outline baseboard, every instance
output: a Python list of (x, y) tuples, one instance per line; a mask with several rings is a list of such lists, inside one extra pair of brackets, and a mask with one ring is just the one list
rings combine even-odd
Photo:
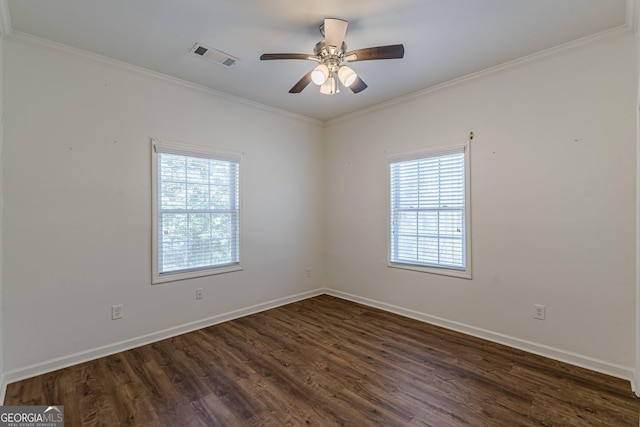
[(633, 390), (640, 396), (639, 392), (635, 386), (640, 383), (634, 370), (604, 361), (544, 345), (512, 337), (461, 323), (430, 315), (413, 310), (354, 295), (331, 289), (326, 289), (326, 294), (372, 307), (424, 322), (514, 348), (598, 372), (629, 381)]
[(2, 393), (0, 397), (0, 402), (4, 403), (7, 384), (78, 364), (124, 351), (200, 329), (288, 304), (324, 294), (325, 290), (323, 288), (269, 301), (185, 324), (104, 346), (47, 361), (22, 368), (6, 372), (2, 376)]
[(200, 329), (302, 300), (325, 294), (351, 301), (445, 328), (518, 349), (630, 381), (632, 389), (640, 398), (640, 390), (635, 386), (640, 385), (640, 374), (631, 369), (574, 353), (497, 333), (397, 306), (331, 289), (322, 288), (262, 303), (149, 334), (66, 356), (0, 374), (0, 402), (4, 403), (7, 385), (11, 383), (113, 354)]

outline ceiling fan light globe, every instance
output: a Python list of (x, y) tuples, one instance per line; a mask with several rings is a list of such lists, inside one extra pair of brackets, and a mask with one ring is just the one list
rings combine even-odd
[(329, 76), (329, 70), (327, 66), (323, 64), (319, 64), (313, 71), (311, 75), (311, 80), (312, 78), (313, 83), (319, 86), (323, 85), (327, 80)]
[(325, 83), (320, 86), (320, 92), (323, 94), (328, 95), (332, 95), (336, 93), (337, 91), (337, 86), (336, 81), (331, 75), (326, 81)]
[(338, 71), (338, 77), (344, 86), (348, 88), (356, 81), (357, 75), (354, 70), (347, 66), (342, 66)]
[(357, 77), (357, 76), (354, 72), (354, 74), (348, 77), (344, 83), (344, 86), (348, 88), (349, 87), (356, 81)]

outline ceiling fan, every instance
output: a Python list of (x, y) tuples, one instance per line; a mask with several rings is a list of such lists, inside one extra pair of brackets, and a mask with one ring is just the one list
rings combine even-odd
[(298, 59), (315, 61), (319, 64), (306, 74), (290, 89), (288, 93), (299, 93), (312, 82), (320, 87), (320, 92), (329, 95), (339, 92), (340, 88), (339, 82), (356, 94), (367, 88), (366, 83), (357, 75), (353, 69), (342, 63), (370, 60), (391, 59), (404, 58), (404, 46), (399, 44), (366, 48), (347, 52), (347, 46), (344, 39), (349, 21), (332, 18), (326, 18), (320, 28), (320, 32), (323, 38), (314, 48), (314, 55), (291, 53), (266, 53), (261, 55), (260, 60)]

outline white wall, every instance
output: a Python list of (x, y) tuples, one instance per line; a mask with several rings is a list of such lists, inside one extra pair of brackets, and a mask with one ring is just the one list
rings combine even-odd
[[(638, 73), (637, 82), (637, 99), (635, 108), (636, 120), (636, 260), (635, 264), (636, 268), (636, 328), (635, 339), (636, 347), (635, 378), (636, 394), (640, 397), (640, 34), (635, 27), (636, 67)], [(635, 1), (635, 15), (633, 19), (635, 23), (634, 26), (637, 27), (640, 14), (640, 9)]]
[[(426, 94), (398, 104), (333, 123), (327, 130), (326, 164), (327, 168), (327, 285), (341, 295), (411, 315), (631, 379), (634, 367), (635, 315), (635, 90), (637, 78), (633, 35), (627, 35), (576, 48)], [(471, 148), (473, 281), (386, 267), (386, 156), (465, 140), (470, 130), (476, 133)], [(547, 321), (533, 320), (533, 303), (547, 305)]]
[[(4, 189), (5, 208), (4, 229), (5, 371), (13, 379), (115, 349), (113, 345), (173, 328), (323, 287), (323, 165), (322, 128), (315, 122), (238, 102), (184, 85), (17, 37), (5, 42), (6, 115)], [(149, 136), (243, 151), (244, 271), (152, 286), (150, 281), (151, 201)], [(124, 304), (124, 320), (109, 320), (112, 304)], [(194, 289), (204, 287), (204, 299), (196, 302)], [(313, 268), (312, 278), (306, 278), (307, 266)]]
[[(340, 295), (392, 308), (433, 321), (625, 377), (634, 368), (635, 176), (635, 94), (636, 74), (633, 36), (625, 36), (561, 53), (321, 128), (317, 123), (258, 108), (18, 37), (5, 41), (4, 231), (4, 371), (13, 379), (100, 353), (167, 330), (321, 288), (326, 283)], [(150, 136), (244, 151), (244, 272), (150, 286)], [(464, 140), (470, 130), (477, 134), (472, 146), (473, 281), (386, 268), (386, 155)], [(532, 303), (547, 305), (547, 321), (532, 320)], [(110, 305), (124, 303), (125, 319), (110, 321)], [(205, 300), (194, 301), (197, 287), (205, 288)], [(313, 268), (313, 277), (306, 278), (306, 266)]]
[(5, 391), (3, 379), (4, 373), (4, 335), (3, 320), (4, 316), (3, 283), (2, 277), (3, 265), (3, 235), (2, 230), (4, 205), (3, 204), (3, 178), (4, 162), (3, 158), (4, 126), (4, 81), (3, 77), (4, 37), (0, 37), (0, 402), (4, 402), (4, 393)]

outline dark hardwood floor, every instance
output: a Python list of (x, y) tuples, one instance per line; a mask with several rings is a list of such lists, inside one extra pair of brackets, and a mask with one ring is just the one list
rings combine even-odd
[(65, 405), (65, 426), (284, 426), (549, 426), (639, 426), (640, 399), (635, 398), (627, 381), (624, 381), (329, 296), (320, 296), (8, 385), (5, 405)]

